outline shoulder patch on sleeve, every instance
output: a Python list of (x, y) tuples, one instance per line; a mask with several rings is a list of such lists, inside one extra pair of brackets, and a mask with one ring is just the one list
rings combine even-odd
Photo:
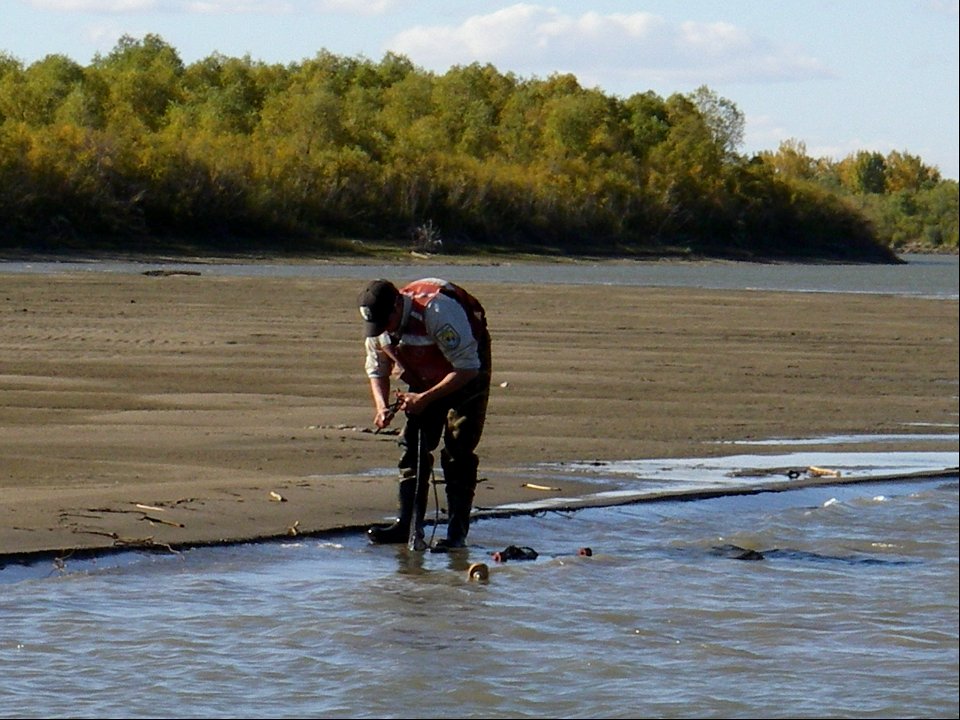
[(448, 350), (454, 350), (461, 344), (461, 337), (454, 327), (450, 324), (446, 324), (437, 331), (435, 337), (436, 341), (442, 346)]

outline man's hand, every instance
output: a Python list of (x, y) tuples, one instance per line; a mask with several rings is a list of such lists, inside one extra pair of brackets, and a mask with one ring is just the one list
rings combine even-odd
[(378, 410), (374, 420), (375, 425), (378, 429), (384, 429), (389, 426), (397, 412), (402, 408), (402, 401), (398, 392), (398, 397), (395, 402)]
[(479, 374), (479, 370), (461, 369), (454, 369), (432, 387), (422, 392), (397, 392), (397, 397), (400, 402), (399, 409), (410, 415), (418, 415), (424, 412), (434, 402), (459, 390), (464, 387)]
[(410, 415), (417, 415), (423, 411), (429, 403), (425, 398), (424, 393), (406, 392), (398, 392), (397, 396), (400, 410)]

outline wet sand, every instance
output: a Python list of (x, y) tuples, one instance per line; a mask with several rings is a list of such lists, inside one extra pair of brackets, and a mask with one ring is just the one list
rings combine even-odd
[[(354, 302), (361, 283), (349, 280), (78, 273), (59, 275), (0, 274), (0, 557), (124, 547), (169, 548), (356, 528), (384, 520), (395, 510), (396, 435), (373, 432), (368, 385), (363, 375), (360, 322)], [(482, 446), (477, 503), (483, 507), (553, 495), (572, 497), (586, 488), (564, 480), (551, 492), (527, 487), (524, 469), (541, 462), (696, 457), (732, 454), (728, 441), (869, 434), (956, 434), (958, 413), (958, 302), (905, 297), (582, 286), (535, 286), (469, 283), (488, 309), (494, 344), (494, 386)], [(957, 450), (956, 440), (922, 442), (918, 439), (871, 445), (871, 450)], [(760, 452), (781, 453), (783, 447), (768, 444)]]

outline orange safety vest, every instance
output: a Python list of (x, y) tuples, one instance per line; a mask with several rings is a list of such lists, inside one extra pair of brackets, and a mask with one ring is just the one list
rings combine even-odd
[(428, 334), (423, 318), (427, 306), (440, 293), (456, 300), (464, 310), (470, 323), (471, 330), (477, 343), (481, 371), (489, 371), (489, 340), (484, 309), (479, 301), (462, 288), (451, 283), (442, 283), (431, 280), (417, 280), (401, 288), (399, 292), (412, 300), (411, 311), (399, 342), (387, 351), (401, 369), (401, 379), (407, 382), (415, 389), (421, 391), (433, 386), (454, 369), (434, 339)]

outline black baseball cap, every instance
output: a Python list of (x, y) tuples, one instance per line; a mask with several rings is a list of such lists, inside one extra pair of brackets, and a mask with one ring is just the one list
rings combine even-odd
[(365, 337), (372, 337), (378, 336), (384, 332), (390, 316), (394, 309), (399, 292), (390, 280), (378, 279), (370, 282), (360, 294), (358, 300), (360, 313), (365, 321)]

